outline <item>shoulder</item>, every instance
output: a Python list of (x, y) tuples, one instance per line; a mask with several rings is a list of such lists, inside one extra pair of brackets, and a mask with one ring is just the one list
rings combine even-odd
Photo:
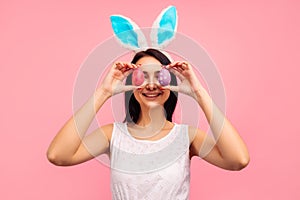
[(114, 132), (114, 127), (117, 126), (120, 128), (121, 126), (122, 128), (125, 123), (121, 122), (115, 122), (113, 123), (107, 124), (100, 127), (100, 128), (105, 135), (108, 139), (110, 141), (111, 141), (113, 130)]
[(198, 142), (202, 142), (205, 138), (207, 134), (206, 132), (200, 129), (193, 126), (189, 126), (188, 124), (188, 131), (191, 143)]
[(182, 127), (183, 129), (184, 127), (186, 131), (187, 130), (189, 136), (190, 144), (197, 141), (194, 140), (198, 140), (206, 136), (206, 132), (193, 126), (191, 126), (187, 124), (176, 124)]
[(207, 134), (206, 132), (198, 128), (192, 126), (188, 126), (188, 132), (190, 140), (190, 148), (192, 152), (199, 152), (199, 150), (198, 148), (202, 146), (203, 143), (206, 138)]
[(114, 123), (109, 123), (111, 124), (107, 124), (100, 127), (100, 128), (105, 135), (108, 139), (110, 142), (112, 134), (114, 126)]

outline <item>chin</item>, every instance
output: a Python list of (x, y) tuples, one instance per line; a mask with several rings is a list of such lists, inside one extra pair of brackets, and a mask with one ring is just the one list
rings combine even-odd
[(155, 102), (147, 102), (146, 105), (147, 106), (150, 108), (160, 107), (164, 105), (160, 103), (153, 101)]
[(164, 101), (163, 101), (159, 99), (146, 99), (142, 97), (138, 100), (140, 104), (141, 105), (142, 105), (146, 107), (152, 108), (155, 107), (162, 106), (164, 105)]

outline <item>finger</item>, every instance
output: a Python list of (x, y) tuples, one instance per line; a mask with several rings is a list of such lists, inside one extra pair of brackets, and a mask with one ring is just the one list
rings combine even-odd
[(116, 65), (116, 69), (120, 70), (123, 74), (124, 73), (130, 69), (135, 68), (130, 64), (121, 62), (117, 62)]
[(189, 69), (190, 64), (188, 62), (184, 61), (183, 61), (182, 65), (183, 69), (187, 69), (185, 70)]
[(173, 67), (175, 63), (175, 62), (171, 63), (170, 62), (167, 66), (166, 64), (166, 69), (169, 69)]
[(168, 69), (174, 69), (180, 72), (181, 73), (185, 70), (183, 66), (182, 65), (183, 62), (181, 61), (177, 61), (173, 63), (166, 67)]
[(145, 85), (143, 83), (142, 85), (136, 86), (135, 90), (140, 90), (144, 89)]
[(161, 90), (170, 90), (170, 85), (163, 86), (159, 85), (158, 88)]
[(183, 81), (185, 78), (182, 74), (173, 68), (174, 69), (169, 69), (169, 71), (173, 73), (174, 75), (175, 73), (175, 77), (176, 76), (181, 80), (179, 81)]
[(180, 63), (179, 61), (178, 68), (180, 68), (182, 71), (186, 69), (187, 65), (188, 64), (184, 61), (181, 61)]
[(130, 69), (123, 67), (119, 69), (123, 74)]
[(174, 69), (181, 73), (184, 71), (184, 70), (181, 65), (178, 65), (174, 67)]
[(159, 86), (159, 89), (162, 90), (170, 90), (170, 86), (168, 85), (166, 86)]
[(126, 69), (130, 69), (135, 68), (131, 63), (124, 63), (124, 65)]
[(127, 69), (126, 64), (122, 62), (117, 62), (116, 65), (116, 69), (121, 71), (123, 74)]
[(125, 71), (123, 70), (126, 70), (128, 68), (126, 63), (121, 63), (121, 67), (122, 65), (121, 70)]
[(169, 86), (169, 89), (176, 92), (179, 92), (179, 86)]
[(188, 65), (190, 65), (185, 61), (179, 61), (176, 66), (173, 67), (176, 68), (181, 72), (188, 69)]
[(175, 86), (167, 85), (169, 86), (164, 86), (160, 87), (160, 90), (171, 90), (177, 92), (179, 91), (179, 86)]
[(123, 67), (127, 66), (126, 65), (126, 63), (122, 62), (120, 62), (120, 65)]
[(136, 69), (139, 67), (135, 64), (131, 63), (131, 64), (135, 70)]
[(134, 69), (129, 69), (125, 71), (124, 70), (123, 75), (126, 77), (133, 72)]
[(116, 62), (114, 65), (115, 69), (121, 70), (119, 69), (122, 68), (121, 63), (120, 62)]
[(134, 90), (138, 88), (137, 86), (131, 85), (125, 85), (124, 87), (123, 85), (123, 90), (124, 92)]
[(178, 65), (179, 61), (175, 61), (175, 62), (169, 64), (170, 69), (171, 68)]

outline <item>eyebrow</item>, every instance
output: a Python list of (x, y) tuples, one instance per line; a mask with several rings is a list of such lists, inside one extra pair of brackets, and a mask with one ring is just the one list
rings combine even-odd
[[(147, 71), (143, 71), (144, 75), (149, 75)], [(154, 74), (156, 75), (161, 71), (159, 70), (157, 71), (155, 71)]]

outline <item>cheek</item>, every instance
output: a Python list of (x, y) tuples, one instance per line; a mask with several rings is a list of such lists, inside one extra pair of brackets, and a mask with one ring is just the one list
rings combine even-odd
[(136, 90), (133, 94), (136, 100), (140, 103), (141, 103), (139, 94)]
[(170, 91), (165, 91), (164, 96), (164, 101), (166, 101), (170, 96)]

